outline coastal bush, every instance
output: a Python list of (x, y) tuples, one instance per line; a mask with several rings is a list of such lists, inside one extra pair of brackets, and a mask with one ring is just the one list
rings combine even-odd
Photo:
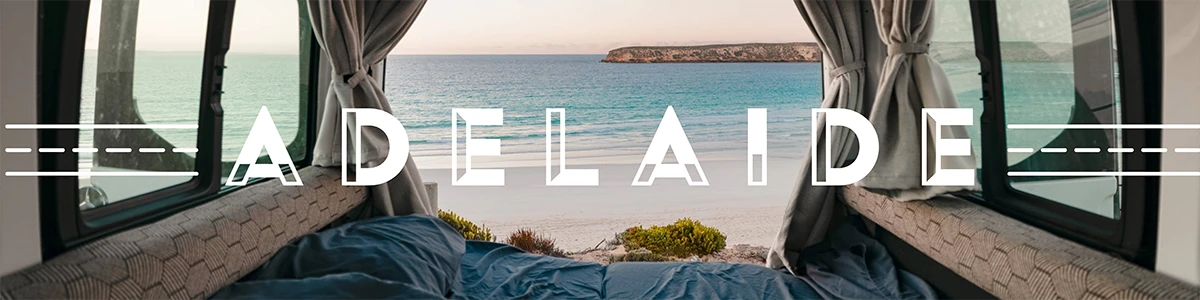
[(634, 252), (618, 255), (614, 255), (608, 256), (608, 263), (621, 262), (661, 262), (674, 261), (671, 258), (650, 252)]
[(507, 239), (505, 243), (530, 253), (558, 257), (567, 257), (566, 253), (555, 246), (554, 240), (550, 238), (537, 233), (530, 229), (519, 229), (511, 234)]
[(714, 253), (725, 248), (726, 236), (716, 229), (702, 224), (689, 218), (683, 218), (670, 225), (645, 228), (641, 226), (631, 227), (622, 233), (625, 249), (629, 251), (641, 248), (645, 248), (655, 254), (678, 257), (702, 256)]
[(486, 226), (478, 225), (450, 211), (439, 210), (438, 217), (445, 222), (458, 231), (466, 240), (490, 241), (488, 242), (495, 241), (495, 237)]
[(615, 247), (615, 246), (619, 246), (624, 244), (625, 242), (624, 236), (624, 232), (619, 232), (614, 235), (613, 239), (607, 241), (607, 245)]

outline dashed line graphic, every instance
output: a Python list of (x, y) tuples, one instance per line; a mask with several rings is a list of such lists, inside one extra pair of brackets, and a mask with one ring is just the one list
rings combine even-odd
[[(103, 151), (110, 153), (129, 153), (133, 152), (135, 148), (122, 147), (106, 148), (97, 148), (81, 147), (79, 148), (71, 148), (71, 152), (78, 153), (95, 153)], [(67, 148), (47, 147), (42, 148), (36, 148), (36, 152), (41, 153), (65, 153)], [(33, 153), (35, 148), (9, 147), (4, 149), (6, 153)], [(168, 148), (136, 148), (139, 153), (161, 153), (168, 152)], [(194, 153), (198, 152), (198, 148), (172, 148), (170, 152), (181, 153)]]
[(1200, 129), (1200, 124), (1011, 124), (1007, 125), (1007, 129)]
[[(89, 170), (79, 171), (5, 171), (4, 176), (17, 177), (81, 177), (85, 176), (92, 177), (193, 177), (198, 176), (198, 172), (149, 171), (113, 171), (93, 172)], [(65, 153), (67, 148), (60, 148), (50, 147), (36, 148), (8, 147), (3, 150), (7, 153), (45, 153), (49, 154), (60, 153)], [(123, 147), (119, 148), (100, 148), (81, 147), (77, 148), (71, 148), (71, 152), (80, 153), (96, 153), (102, 151), (110, 153), (132, 153), (134, 148)], [(138, 148), (137, 152), (144, 153), (162, 153), (167, 152), (168, 148)], [(198, 148), (171, 148), (172, 152), (179, 153), (198, 153)]]
[[(1013, 177), (1028, 176), (1050, 176), (1073, 177), (1108, 176), (1126, 176), (1130, 177), (1149, 176), (1175, 177), (1179, 176), (1200, 177), (1200, 171), (1159, 171), (1155, 172), (1137, 171), (1011, 171), (1006, 174)], [(1200, 129), (1200, 124), (1009, 124), (1007, 129), (1056, 129), (1060, 130), (1079, 129), (1161, 129), (1165, 130), (1186, 129)], [(1145, 153), (1165, 153), (1173, 149), (1163, 148), (1143, 148), (1139, 149), (1120, 147), (1102, 149), (1110, 153), (1131, 153), (1138, 151)], [(1067, 148), (1044, 148), (1037, 150), (1033, 148), (1008, 148), (1008, 153), (1031, 153), (1035, 152), (1052, 153), (1064, 153)], [(1100, 153), (1102, 148), (1073, 148), (1072, 151), (1076, 153)], [(1200, 148), (1174, 148), (1174, 153), (1200, 153)]]
[[(13, 177), (81, 177), (85, 176), (92, 177), (193, 177), (198, 176), (198, 172), (147, 171), (113, 171), (93, 172), (89, 170), (75, 171), (6, 171), (3, 175)], [(96, 153), (102, 151), (110, 153), (132, 153), (134, 148), (97, 148), (81, 147), (79, 148), (70, 148), (73, 153)], [(45, 148), (36, 148), (37, 153), (65, 153), (67, 148), (57, 148), (47, 147)], [(33, 153), (35, 148), (14, 148), (5, 148), (5, 153)], [(168, 148), (138, 148), (137, 152), (144, 153), (162, 153), (167, 152)], [(173, 152), (180, 153), (193, 153), (198, 152), (198, 148), (172, 148)]]
[(1035, 171), (1031, 172), (1017, 171), (1008, 172), (1008, 176), (1051, 176), (1078, 177), (1101, 176), (1200, 176), (1200, 172), (1182, 171), (1143, 172), (1134, 172), (1130, 171), (1120, 172), (1076, 172), (1068, 171), (1064, 172), (1054, 171)]
[[(1043, 148), (1039, 149), (1029, 148), (1007, 148), (1007, 153), (1031, 153), (1035, 152), (1052, 153), (1064, 153), (1069, 152), (1067, 148)], [(1096, 153), (1101, 152), (1101, 148), (1073, 148), (1070, 152), (1081, 153)], [(1139, 149), (1131, 148), (1106, 148), (1107, 152), (1114, 153), (1131, 153)], [(1146, 153), (1163, 153), (1168, 152), (1169, 148), (1143, 148), (1139, 151)], [(1174, 152), (1181, 153), (1200, 153), (1200, 148), (1174, 148)]]
[(4, 176), (23, 177), (37, 177), (54, 176), (61, 177), (65, 176), (76, 177), (84, 176), (97, 177), (119, 177), (140, 176), (163, 177), (174, 176), (178, 177), (187, 176), (191, 177), (198, 176), (198, 172), (178, 172), (156, 171), (145, 171), (127, 172), (111, 171), (101, 172), (79, 171), (49, 171), (45, 172), (29, 171), (7, 171)]
[[(107, 171), (95, 172), (88, 170), (73, 171), (5, 171), (4, 176), (29, 177), (38, 177), (51, 176), (62, 177), (66, 176), (75, 177), (169, 177), (197, 177), (199, 172), (150, 171)], [(198, 129), (198, 124), (6, 124), (3, 128), (11, 130), (57, 130), (61, 129), (74, 130), (116, 129), (128, 130), (175, 129)], [(144, 148), (122, 147), (99, 148), (93, 147), (78, 147), (69, 149), (74, 153), (97, 153), (102, 151), (106, 153), (133, 153), (135, 148), (137, 153), (162, 153), (170, 151), (176, 153), (198, 153), (198, 148)], [(20, 148), (4, 148), (5, 153), (65, 153), (68, 148)]]
[(6, 124), (4, 129), (94, 129), (198, 129), (198, 125), (192, 124)]
[[(1062, 130), (1085, 129), (1123, 129), (1128, 130), (1149, 129), (1172, 130), (1200, 130), (1200, 124), (1007, 124), (1007, 129), (1043, 129)], [(1062, 172), (1056, 171), (1023, 171), (1019, 172), (1008, 172), (1008, 176), (1062, 176), (1066, 177), (1075, 176), (1081, 177), (1086, 176), (1200, 176), (1200, 171), (1173, 171), (1151, 172), (1082, 172), (1066, 171)], [(1120, 147), (1103, 149), (1110, 153), (1131, 153), (1138, 151), (1145, 153), (1165, 153), (1172, 149), (1177, 153), (1200, 153), (1200, 148), (1143, 148), (1139, 149)], [(1073, 148), (1074, 153), (1101, 153), (1101, 148)], [(1008, 148), (1008, 153), (1035, 153), (1035, 148)], [(1042, 148), (1039, 152), (1048, 153), (1063, 153), (1062, 148)]]

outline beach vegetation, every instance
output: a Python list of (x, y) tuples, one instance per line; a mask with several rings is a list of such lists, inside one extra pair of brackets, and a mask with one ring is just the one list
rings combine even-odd
[(438, 217), (455, 229), (467, 240), (489, 241), (490, 242), (495, 241), (495, 237), (486, 226), (476, 224), (450, 211), (443, 210), (439, 210)]
[(725, 248), (726, 236), (716, 229), (689, 218), (683, 218), (670, 225), (662, 226), (653, 226), (646, 228), (639, 226), (629, 228), (621, 234), (626, 251), (630, 251), (641, 248), (645, 248), (654, 254), (678, 257), (703, 256), (715, 253)]
[(607, 245), (613, 247), (619, 246), (624, 244), (625, 242), (624, 236), (624, 232), (617, 232), (612, 239), (607, 240)]
[(608, 263), (623, 262), (665, 262), (674, 261), (674, 259), (647, 251), (643, 252), (638, 252), (637, 251), (628, 253), (608, 256)]
[(523, 228), (512, 233), (505, 241), (505, 243), (513, 246), (527, 252), (537, 254), (563, 258), (567, 257), (566, 252), (558, 248), (555, 244), (555, 240), (544, 235), (535, 232), (531, 229)]

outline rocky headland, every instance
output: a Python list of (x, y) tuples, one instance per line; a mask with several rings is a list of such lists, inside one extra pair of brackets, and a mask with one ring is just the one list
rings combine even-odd
[(821, 58), (820, 50), (815, 43), (798, 43), (756, 43), (689, 46), (642, 46), (624, 47), (611, 50), (601, 62), (616, 63), (699, 63), (722, 62), (819, 62)]
[[(611, 50), (600, 62), (613, 63), (699, 63), (722, 62), (820, 62), (822, 57), (817, 44), (809, 42), (797, 42), (793, 43), (755, 43), (688, 46), (638, 46), (624, 47)], [(1021, 62), (1071, 62), (1072, 45), (1068, 43), (1001, 42), (1003, 60)], [(929, 53), (934, 59), (944, 63), (951, 62), (977, 62), (975, 55), (975, 44), (971, 42), (934, 42)]]

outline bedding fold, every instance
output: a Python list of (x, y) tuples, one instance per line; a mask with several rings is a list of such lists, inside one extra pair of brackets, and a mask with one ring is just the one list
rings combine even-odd
[(933, 299), (935, 293), (922, 280), (895, 267), (884, 246), (862, 233), (861, 221), (854, 217), (834, 230), (827, 240), (806, 250), (803, 254), (807, 274), (799, 276), (757, 265), (716, 262), (624, 262), (609, 265), (531, 254), (505, 244), (465, 240), (451, 227), (437, 218), (422, 214), (365, 220), (301, 237), (278, 252), (259, 270), (218, 292), (213, 298), (248, 299), (312, 298), (319, 299), (764, 299)]

